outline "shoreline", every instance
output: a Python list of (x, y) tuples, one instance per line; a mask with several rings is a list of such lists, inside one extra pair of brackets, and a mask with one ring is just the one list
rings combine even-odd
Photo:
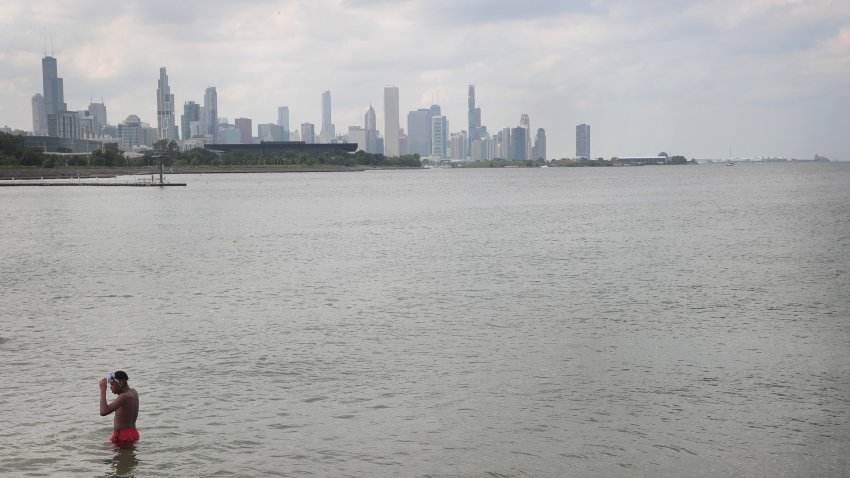
[[(113, 178), (119, 176), (136, 176), (159, 175), (159, 169), (139, 168), (63, 168), (52, 169), (37, 168), (31, 169), (0, 169), (0, 180), (79, 179)], [(418, 169), (421, 168), (393, 167), (372, 167), (362, 166), (350, 167), (331, 165), (327, 167), (271, 167), (267, 166), (257, 167), (211, 167), (183, 169), (172, 171), (163, 171), (163, 175), (200, 174), (230, 174), (267, 173), (298, 173), (321, 172), (359, 172), (373, 170)]]

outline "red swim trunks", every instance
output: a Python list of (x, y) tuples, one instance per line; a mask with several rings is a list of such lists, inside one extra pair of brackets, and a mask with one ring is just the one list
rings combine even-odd
[(127, 429), (115, 430), (111, 437), (110, 436), (110, 441), (116, 445), (120, 446), (125, 445), (130, 445), (138, 441), (140, 437), (137, 429), (133, 428), (129, 428)]

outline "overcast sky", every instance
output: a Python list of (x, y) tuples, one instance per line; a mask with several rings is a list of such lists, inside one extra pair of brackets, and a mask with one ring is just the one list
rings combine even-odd
[(850, 160), (850, 0), (805, 0), (678, 1), (458, 0), (165, 1), (159, 0), (112, 2), (90, 1), (3, 0), (0, 23), (0, 125), (32, 130), (31, 96), (42, 91), (40, 60), (51, 36), (69, 110), (85, 109), (92, 98), (106, 102), (110, 123), (117, 124), (133, 113), (154, 126), (159, 67), (166, 66), (177, 106), (177, 123), (185, 101), (202, 102), (205, 87), (217, 86), (220, 117), (250, 117), (255, 125), (275, 121), (277, 106), (289, 105), (291, 128), (305, 122), (321, 125), (321, 92), (331, 90), (336, 132), (346, 132), (349, 125), (362, 125), (362, 113), (371, 102), (383, 134), (383, 86), (399, 86), (401, 126), (406, 129), (407, 111), (438, 103), (448, 118), (451, 132), (467, 129), (467, 84), (475, 84), (483, 122), (491, 133), (519, 123), (521, 113), (529, 114), (533, 135), (540, 126), (547, 131), (549, 158), (575, 156), (575, 124), (590, 123), (592, 156), (654, 155), (661, 151), (699, 158), (746, 157), (779, 156), (810, 158), (816, 153), (835, 159)]

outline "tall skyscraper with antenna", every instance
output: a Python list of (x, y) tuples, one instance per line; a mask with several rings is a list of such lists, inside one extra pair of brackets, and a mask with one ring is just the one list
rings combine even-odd
[(102, 134), (102, 128), (108, 124), (107, 115), (107, 110), (102, 98), (100, 103), (96, 103), (92, 100), (88, 108), (89, 115), (94, 119), (94, 133), (98, 135)]
[(43, 86), (43, 92), (46, 115), (67, 111), (67, 106), (64, 99), (63, 79), (58, 77), (58, 73), (57, 60), (52, 56), (47, 56), (45, 52), (45, 56), (42, 60)]
[(178, 140), (178, 130), (175, 121), (175, 113), (174, 96), (171, 92), (165, 67), (161, 67), (157, 90), (157, 119), (158, 137), (161, 141), (162, 139), (171, 140)]

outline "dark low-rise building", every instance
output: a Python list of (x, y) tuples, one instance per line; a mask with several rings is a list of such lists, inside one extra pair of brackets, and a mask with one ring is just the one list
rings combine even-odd
[(270, 155), (290, 153), (318, 155), (327, 153), (331, 154), (354, 153), (357, 149), (358, 143), (309, 144), (302, 141), (262, 141), (258, 144), (205, 144), (204, 149), (220, 152), (230, 152), (243, 151)]

